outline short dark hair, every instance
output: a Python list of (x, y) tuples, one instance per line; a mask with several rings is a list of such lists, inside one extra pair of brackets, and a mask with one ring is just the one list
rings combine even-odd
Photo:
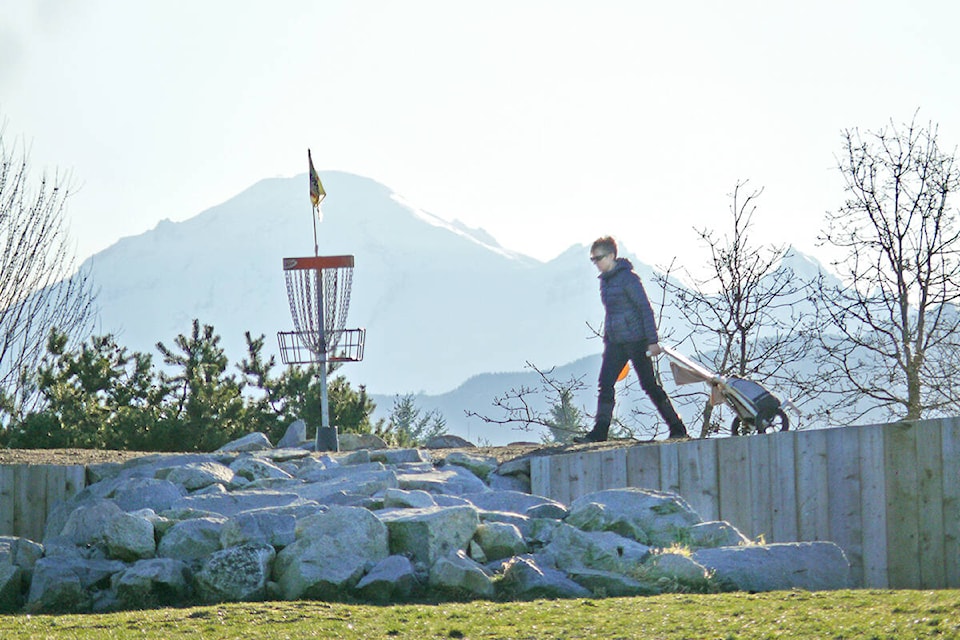
[(617, 257), (618, 249), (616, 241), (612, 236), (603, 236), (594, 241), (591, 247), (591, 253), (600, 250), (605, 254), (611, 254), (615, 257)]

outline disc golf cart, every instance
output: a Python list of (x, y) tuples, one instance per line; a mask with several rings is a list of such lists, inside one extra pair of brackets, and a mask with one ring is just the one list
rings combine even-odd
[(735, 417), (731, 425), (731, 435), (759, 434), (775, 431), (788, 431), (790, 422), (784, 409), (789, 409), (798, 414), (796, 406), (790, 401), (781, 401), (761, 384), (741, 378), (724, 376), (714, 373), (671, 348), (661, 345), (661, 350), (668, 358), (670, 367), (676, 383), (682, 385), (702, 382), (707, 384), (710, 390), (710, 402), (714, 406), (726, 403), (734, 410)]

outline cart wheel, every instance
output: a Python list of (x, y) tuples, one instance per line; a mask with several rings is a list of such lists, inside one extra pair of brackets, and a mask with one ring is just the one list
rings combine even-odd
[(731, 435), (736, 436), (740, 435), (741, 418), (735, 417), (731, 425)]
[(758, 430), (758, 433), (766, 433), (775, 431), (779, 431), (783, 432), (789, 430), (789, 419), (783, 410), (777, 410), (773, 417), (765, 424), (763, 428)]

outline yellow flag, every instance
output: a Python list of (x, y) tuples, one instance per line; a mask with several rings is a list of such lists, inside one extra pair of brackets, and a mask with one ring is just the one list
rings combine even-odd
[(310, 198), (314, 207), (318, 206), (326, 194), (321, 183), (318, 175), (314, 167), (310, 150), (308, 149), (309, 174), (310, 192)]

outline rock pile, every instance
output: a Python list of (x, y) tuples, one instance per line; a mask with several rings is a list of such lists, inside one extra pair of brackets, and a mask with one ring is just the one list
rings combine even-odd
[(306, 448), (272, 448), (264, 436), (256, 433), (211, 454), (151, 455), (125, 463), (89, 467), (92, 484), (50, 513), (42, 544), (19, 538), (0, 538), (0, 611), (82, 612), (210, 602), (276, 599), (359, 599), (383, 602), (400, 601), (423, 594), (513, 598), (651, 594), (674, 590), (716, 590), (835, 589), (849, 586), (849, 567), (843, 552), (831, 542), (754, 545), (727, 522), (705, 522), (677, 495), (637, 489), (608, 490), (581, 497), (567, 505), (529, 493), (529, 461), (520, 459), (498, 465), (495, 459), (455, 451), (434, 465), (429, 449), (364, 449), (334, 454), (313, 453)]

